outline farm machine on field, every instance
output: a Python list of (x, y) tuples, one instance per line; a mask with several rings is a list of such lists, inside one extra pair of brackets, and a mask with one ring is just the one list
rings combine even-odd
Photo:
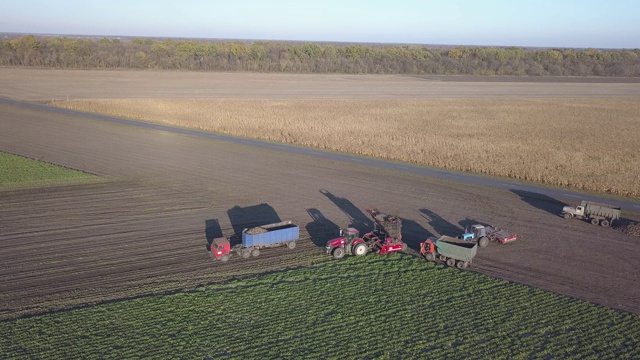
[(364, 256), (370, 251), (381, 254), (407, 250), (407, 245), (402, 240), (401, 229), (402, 222), (399, 217), (382, 213), (377, 208), (371, 207), (366, 209), (367, 213), (371, 216), (374, 222), (374, 229), (360, 237), (359, 231), (352, 227), (340, 230), (340, 237), (328, 241), (326, 245), (326, 251), (337, 259), (343, 258), (346, 254), (358, 256)]
[(224, 237), (215, 238), (210, 247), (211, 254), (214, 258), (224, 262), (228, 261), (234, 251), (243, 258), (256, 257), (260, 255), (260, 249), (285, 245), (290, 249), (296, 248), (296, 241), (299, 237), (299, 227), (291, 221), (284, 221), (277, 223), (269, 224), (242, 230), (242, 243), (236, 245), (232, 247), (228, 238)]
[(460, 240), (476, 242), (480, 248), (488, 246), (490, 240), (504, 244), (517, 240), (518, 236), (517, 234), (513, 234), (505, 230), (502, 230), (496, 227), (476, 224), (471, 226), (471, 229), (467, 229), (464, 234), (457, 236)]

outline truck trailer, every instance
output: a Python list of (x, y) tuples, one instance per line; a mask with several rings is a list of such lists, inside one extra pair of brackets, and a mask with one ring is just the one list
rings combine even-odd
[(222, 237), (214, 239), (210, 247), (213, 257), (224, 262), (228, 261), (233, 252), (244, 258), (259, 256), (261, 249), (266, 248), (286, 245), (290, 250), (296, 248), (296, 241), (299, 237), (299, 226), (289, 221), (285, 221), (277, 223), (269, 224), (242, 230), (242, 243), (232, 247), (228, 238)]

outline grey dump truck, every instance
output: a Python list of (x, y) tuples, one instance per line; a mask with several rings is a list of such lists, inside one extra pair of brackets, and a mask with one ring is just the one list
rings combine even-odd
[(420, 252), (427, 261), (441, 260), (451, 267), (455, 266), (461, 269), (467, 268), (471, 263), (477, 252), (478, 245), (476, 243), (464, 241), (459, 239), (447, 236), (442, 236), (438, 239), (431, 237), (421, 244)]
[(618, 220), (620, 217), (621, 208), (615, 206), (599, 203), (583, 201), (578, 206), (574, 207), (567, 206), (563, 207), (562, 213), (561, 215), (566, 219), (576, 218), (584, 220), (596, 225), (600, 225), (606, 227), (610, 226), (614, 220)]

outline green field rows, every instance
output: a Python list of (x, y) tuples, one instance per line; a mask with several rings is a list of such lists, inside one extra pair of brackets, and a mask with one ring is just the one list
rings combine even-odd
[(242, 359), (265, 358), (418, 358), (565, 359), (640, 359), (640, 317), (547, 292), (470, 272), (449, 268), (404, 255), (394, 254), (333, 261), (310, 267), (269, 274), (201, 288), (193, 292), (134, 299), (0, 323), (0, 357), (15, 358), (237, 358)]
[(15, 155), (0, 152), (0, 187), (24, 185), (26, 186), (35, 185), (44, 185), (69, 181), (84, 179), (92, 177), (92, 175), (82, 172)]

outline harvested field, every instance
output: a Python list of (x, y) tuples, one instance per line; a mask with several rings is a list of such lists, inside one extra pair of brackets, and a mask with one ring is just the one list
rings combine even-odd
[[(403, 216), (403, 236), (414, 251), (428, 235), (458, 235), (472, 223), (489, 223), (513, 230), (521, 236), (517, 242), (503, 246), (488, 246), (474, 260), (474, 271), (640, 314), (640, 245), (636, 239), (613, 229), (592, 226), (584, 221), (566, 221), (557, 215), (564, 204), (560, 199), (547, 199), (525, 192), (505, 191), (375, 169), (365, 166), (244, 145), (107, 122), (87, 118), (0, 104), (0, 149), (83, 170), (106, 177), (105, 183), (0, 192), (0, 319), (150, 294), (193, 289), (205, 284), (331, 260), (322, 247), (344, 225), (368, 230), (373, 226), (363, 210), (372, 204), (386, 212)], [(265, 250), (258, 258), (246, 260), (235, 258), (226, 263), (212, 262), (206, 250), (207, 239), (290, 218), (301, 227), (302, 238), (294, 250), (283, 248)]]
[(407, 162), (453, 170), (472, 172), (604, 193), (640, 198), (640, 137), (640, 101), (628, 99), (501, 99), (359, 100), (210, 100), (112, 99), (54, 102), (54, 106), (87, 112), (106, 114), (244, 137), (269, 140)]

